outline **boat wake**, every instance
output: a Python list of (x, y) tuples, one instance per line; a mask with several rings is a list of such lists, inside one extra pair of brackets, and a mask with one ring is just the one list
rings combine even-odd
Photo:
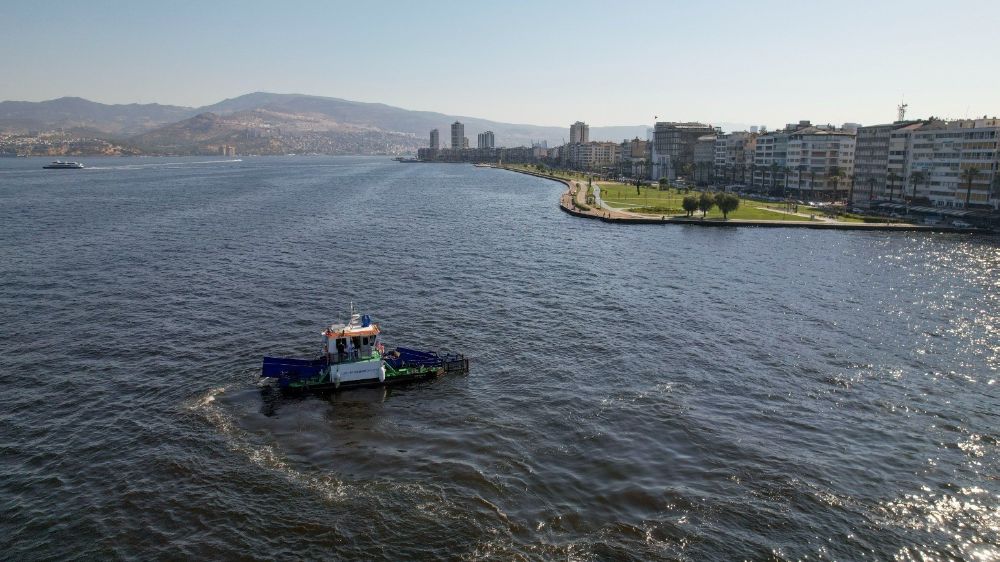
[[(293, 466), (276, 446), (259, 442), (258, 437), (240, 426), (239, 419), (241, 413), (238, 408), (230, 408), (231, 404), (242, 403), (254, 409), (254, 415), (258, 413), (260, 386), (248, 387), (245, 382), (239, 381), (212, 388), (188, 402), (186, 408), (206, 421), (223, 437), (228, 448), (262, 469), (277, 473), (296, 489), (311, 490), (327, 502), (340, 503), (363, 502), (374, 504), (385, 501), (387, 492), (391, 491), (392, 495), (410, 498), (413, 503), (421, 505), (434, 505), (440, 516), (450, 507), (442, 498), (439, 490), (417, 483), (405, 483), (396, 481), (372, 480), (354, 483), (344, 481), (331, 473), (303, 471)], [(461, 511), (454, 509), (449, 512), (456, 518), (461, 517)], [(253, 400), (244, 400), (242, 395), (253, 396)], [(251, 415), (248, 410), (244, 415)]]
[(161, 162), (145, 164), (130, 164), (118, 166), (88, 166), (84, 169), (91, 170), (132, 170), (148, 168), (174, 168), (183, 167), (191, 165), (201, 165), (224, 164), (238, 163), (244, 161), (241, 159), (228, 159), (224, 160), (219, 160), (188, 162), (184, 161), (166, 162)]
[(217, 430), (231, 450), (244, 456), (254, 465), (280, 474), (292, 484), (298, 487), (310, 489), (318, 493), (330, 502), (348, 497), (347, 488), (343, 482), (329, 475), (309, 475), (294, 469), (274, 446), (255, 442), (250, 433), (239, 427), (236, 418), (219, 403), (218, 399), (227, 393), (231, 393), (245, 387), (245, 383), (238, 382), (213, 388), (192, 400), (187, 406), (188, 410), (200, 416)]

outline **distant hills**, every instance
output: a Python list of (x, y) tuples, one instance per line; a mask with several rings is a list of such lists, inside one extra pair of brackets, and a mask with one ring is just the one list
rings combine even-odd
[[(426, 146), (430, 129), (439, 128), (442, 141), (450, 139), (450, 124), (457, 120), (463, 123), (471, 145), (475, 146), (477, 133), (493, 130), (498, 145), (517, 146), (545, 140), (551, 147), (562, 143), (568, 135), (569, 122), (564, 128), (505, 123), (479, 118), (405, 109), (387, 105), (308, 95), (255, 92), (199, 108), (152, 104), (103, 104), (76, 97), (67, 97), (40, 102), (0, 101), (0, 132), (23, 134), (56, 130), (73, 131), (80, 135), (106, 139), (144, 153), (195, 154), (214, 151), (222, 144), (234, 145), (239, 152), (264, 154), (293, 152), (346, 153), (400, 153)], [(613, 127), (591, 127), (591, 140), (620, 140), (637, 136), (645, 139), (647, 125)]]

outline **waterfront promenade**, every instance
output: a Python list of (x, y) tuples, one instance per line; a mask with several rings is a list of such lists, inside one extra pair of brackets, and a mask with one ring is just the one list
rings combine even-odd
[(981, 229), (956, 227), (948, 225), (925, 225), (906, 223), (883, 223), (845, 222), (827, 219), (804, 221), (800, 220), (730, 219), (726, 220), (714, 218), (704, 219), (697, 217), (666, 216), (648, 215), (615, 209), (605, 206), (590, 205), (586, 203), (588, 185), (585, 181), (560, 177), (534, 171), (504, 166), (492, 166), (496, 168), (526, 174), (563, 183), (568, 189), (560, 196), (559, 205), (564, 212), (577, 217), (598, 220), (608, 223), (633, 224), (676, 224), (710, 227), (732, 228), (745, 227), (772, 228), (798, 228), (830, 230), (935, 232), (978, 233), (989, 232)]

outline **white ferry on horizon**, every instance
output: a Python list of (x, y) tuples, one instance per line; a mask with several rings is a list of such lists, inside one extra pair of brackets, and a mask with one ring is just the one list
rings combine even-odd
[(56, 160), (42, 167), (45, 169), (83, 169), (84, 167), (83, 163), (69, 161), (65, 162)]

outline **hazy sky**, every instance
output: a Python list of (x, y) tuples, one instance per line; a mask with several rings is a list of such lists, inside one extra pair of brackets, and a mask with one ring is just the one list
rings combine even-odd
[(654, 119), (780, 125), (803, 118), (820, 123), (890, 122), (904, 93), (912, 116), (962, 117), (1000, 114), (1000, 31), (1000, 1), (811, 1), (613, 2), (609, 1), (393, 2), (239, 2), (137, 1), (34, 2), (0, 1), (0, 100), (41, 100), (70, 95), (107, 103), (151, 102), (197, 106), (254, 91), (313, 94), (513, 122), (563, 126), (580, 118), (594, 125), (650, 124)]

